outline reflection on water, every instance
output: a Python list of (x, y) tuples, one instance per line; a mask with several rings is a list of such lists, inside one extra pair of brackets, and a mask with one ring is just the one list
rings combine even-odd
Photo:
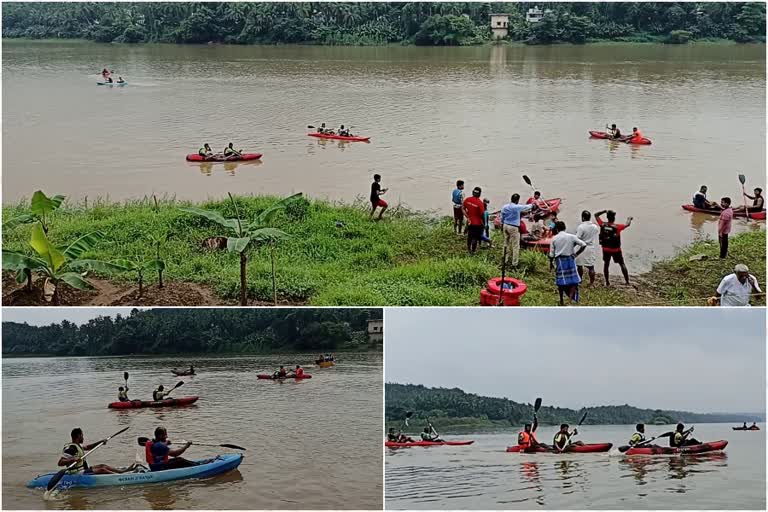
[(201, 174), (207, 176), (212, 176), (215, 170), (223, 170), (228, 176), (234, 176), (237, 169), (241, 167), (257, 167), (263, 165), (262, 160), (249, 160), (247, 161), (213, 162), (201, 162), (197, 163), (193, 162), (187, 162), (188, 167), (195, 167), (199, 168)]

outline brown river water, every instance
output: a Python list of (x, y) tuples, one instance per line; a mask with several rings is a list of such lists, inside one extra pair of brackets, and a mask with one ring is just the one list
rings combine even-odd
[[(382, 403), (382, 356), (377, 353), (337, 353), (337, 366), (323, 370), (312, 365), (314, 354), (185, 358), (163, 357), (131, 357), (2, 359), (3, 444), (2, 455), (2, 503), (4, 509), (381, 509), (383, 500), (381, 433)], [(108, 436), (127, 426), (132, 427), (87, 458), (91, 464), (130, 465), (136, 457), (138, 436), (150, 436), (158, 425), (167, 426), (169, 438), (216, 444), (228, 443), (246, 447), (245, 458), (237, 470), (208, 479), (183, 481), (154, 485), (65, 490), (44, 502), (42, 490), (25, 488), (26, 483), (38, 474), (52, 472), (73, 427), (83, 427), (87, 444)], [(130, 398), (149, 399), (153, 388), (162, 382), (167, 388), (182, 379), (186, 383), (171, 396), (200, 395), (195, 406), (121, 411), (107, 409), (107, 403), (115, 401), (124, 371), (129, 371)], [(295, 362), (306, 364), (312, 380), (280, 382), (256, 379), (255, 374)], [(192, 446), (183, 456), (193, 459), (234, 452), (229, 449)], [(171, 375), (170, 368), (187, 366), (194, 362), (198, 376), (177, 378)]]
[[(765, 186), (765, 45), (638, 45), (624, 44), (544, 47), (494, 46), (464, 48), (240, 46), (106, 45), (77, 42), (3, 42), (3, 202), (16, 202), (39, 188), (75, 199), (102, 197), (119, 200), (154, 194), (195, 200), (235, 193), (286, 194), (300, 190), (314, 197), (350, 202), (368, 193), (372, 173), (381, 173), (389, 202), (450, 215), (450, 193), (457, 178), (467, 180), (469, 190), (478, 184), (496, 208), (514, 192), (530, 194), (520, 175), (527, 174), (546, 197), (564, 197), (561, 218), (574, 231), (582, 210), (617, 209), (620, 220), (632, 215), (636, 221), (623, 238), (629, 266), (637, 271), (694, 239), (716, 235), (716, 217), (686, 213), (680, 208), (703, 183), (709, 186), (711, 199), (727, 195), (741, 203), (740, 172), (747, 175), (748, 187)], [(237, 148), (265, 154), (261, 163), (204, 165), (187, 163), (183, 157), (207, 142), (219, 151), (231, 140)], [(638, 125), (653, 146), (632, 146), (588, 139), (587, 131), (615, 121), (625, 132)], [(354, 125), (354, 132), (372, 137), (370, 144), (320, 141), (306, 136), (307, 126), (322, 123)], [(124, 88), (97, 87), (98, 72), (106, 65), (129, 81)], [(759, 229), (763, 224), (740, 220), (734, 230)]]

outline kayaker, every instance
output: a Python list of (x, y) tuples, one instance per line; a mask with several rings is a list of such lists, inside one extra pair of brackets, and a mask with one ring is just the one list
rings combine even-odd
[(84, 441), (84, 435), (81, 428), (74, 428), (71, 432), (71, 442), (64, 446), (63, 450), (57, 465), (66, 467), (76, 462), (78, 463), (66, 473), (69, 474), (75, 474), (79, 473), (90, 474), (108, 474), (123, 473), (134, 469), (133, 465), (126, 469), (122, 470), (103, 464), (99, 464), (91, 466), (82, 458), (84, 454), (94, 448), (101, 443), (106, 443), (105, 439), (88, 445), (83, 445)]
[(538, 205), (538, 204), (541, 199), (541, 195), (540, 191), (534, 191), (534, 192), (533, 196), (528, 198), (526, 202), (526, 204), (531, 204)]
[[(604, 267), (604, 277), (606, 287), (610, 286), (609, 277), (609, 267), (611, 259), (619, 265), (627, 285), (629, 285), (629, 275), (624, 260), (621, 248), (621, 240), (620, 236), (622, 231), (630, 227), (633, 217), (628, 217), (626, 224), (619, 224), (615, 222), (616, 216), (616, 212), (609, 210), (605, 210), (595, 213), (595, 218), (600, 229), (599, 241), (602, 248)], [(603, 214), (607, 214), (607, 223), (600, 218)]]
[(334, 134), (334, 131), (326, 128), (326, 123), (322, 123), (320, 127), (316, 130), (321, 134), (332, 135)]
[(616, 140), (622, 138), (622, 135), (620, 130), (617, 126), (616, 124), (611, 124), (611, 128), (606, 131), (608, 138)]
[(125, 387), (121, 386), (119, 388), (118, 396), (118, 400), (121, 402), (126, 402), (130, 401), (128, 397), (128, 393), (129, 389), (127, 385)]
[[(749, 213), (755, 213), (762, 212), (765, 207), (764, 202), (764, 198), (762, 195), (762, 188), (754, 188), (754, 196), (745, 193), (744, 196), (749, 199), (753, 200), (753, 204), (748, 209)], [(740, 206), (735, 208), (734, 207), (734, 212), (745, 213), (745, 206)]]
[(190, 368), (189, 373), (193, 375), (195, 374), (194, 366), (192, 365), (190, 365)]
[(701, 444), (702, 443), (694, 438), (689, 438), (690, 434), (694, 431), (694, 426), (687, 430), (685, 430), (684, 424), (678, 422), (675, 432), (669, 436), (670, 442), (670, 446), (677, 448), (684, 446), (688, 446)]
[(296, 365), (294, 372), (295, 377), (299, 377), (300, 378), (304, 376), (304, 370), (300, 365)]
[(167, 437), (167, 430), (163, 427), (157, 427), (154, 435), (154, 439), (145, 443), (145, 455), (151, 471), (158, 471), (196, 466), (198, 463), (180, 457), (192, 444), (192, 442), (188, 442), (180, 448), (176, 449), (170, 449), (170, 442)]
[(452, 206), (454, 222), (453, 226), (455, 234), (461, 235), (463, 231), (464, 217), (463, 207), (465, 182), (462, 180), (457, 180), (456, 185), (456, 189), (453, 190), (452, 195)]
[(576, 266), (575, 259), (586, 250), (587, 244), (575, 235), (566, 232), (566, 226), (564, 222), (558, 220), (555, 225), (555, 235), (550, 244), (549, 254), (550, 262), (550, 268), (555, 267), (555, 283), (559, 290), (560, 305), (564, 306), (564, 294), (568, 295), (571, 303), (579, 301), (579, 286), (581, 279)]
[(748, 428), (746, 422), (743, 422), (743, 427), (741, 428), (746, 429)]
[(123, 77), (119, 76), (117, 82), (118, 84), (125, 83), (125, 81), (121, 78)]
[(746, 306), (750, 306), (750, 299), (752, 294), (761, 294), (762, 292), (758, 284), (755, 276), (749, 273), (749, 268), (743, 264), (737, 264), (734, 268), (734, 273), (728, 275), (723, 278), (717, 288), (715, 296), (721, 306), (731, 307)]
[(372, 205), (370, 216), (372, 218), (377, 208), (380, 207), (381, 209), (377, 220), (381, 220), (384, 213), (387, 210), (388, 206), (387, 202), (380, 197), (387, 192), (387, 188), (382, 189), (380, 184), (381, 180), (381, 176), (378, 174), (373, 175), (374, 180), (371, 186), (370, 201)]
[(706, 195), (708, 190), (708, 186), (702, 185), (699, 190), (699, 191), (694, 194), (693, 199), (693, 203), (694, 207), (699, 209), (706, 210), (712, 209), (715, 210), (720, 210), (720, 205), (715, 202), (708, 201)]
[[(518, 264), (521, 238), (520, 227), (521, 214), (525, 212), (531, 212), (535, 207), (533, 204), (519, 205), (520, 195), (515, 193), (510, 196), (510, 202), (502, 207), (501, 212), (501, 221), (504, 234), (504, 251), (507, 256), (511, 250), (511, 265), (512, 269), (516, 269)], [(508, 261), (505, 259), (504, 264)]]
[(521, 452), (532, 453), (536, 452), (539, 447), (546, 449), (550, 449), (549, 446), (539, 443), (535, 436), (535, 432), (538, 425), (537, 418), (534, 414), (534, 419), (533, 423), (526, 423), (524, 426), (524, 430), (518, 434), (518, 444)]
[(274, 372), (273, 377), (276, 378), (283, 378), (287, 377), (287, 370), (283, 367), (285, 366), (281, 365), (278, 370)]
[(389, 442), (399, 442), (399, 435), (395, 433), (395, 429), (393, 428), (389, 428), (387, 437)]
[(199, 149), (198, 154), (203, 157), (207, 158), (212, 157), (213, 153), (208, 143), (205, 143), (203, 147)]
[(463, 212), (467, 220), (468, 225), (467, 230), (467, 247), (470, 254), (474, 254), (481, 240), (484, 229), (484, 220), (485, 204), (480, 197), (482, 192), (480, 187), (475, 187), (472, 192), (472, 196), (467, 198), (463, 202)]
[(113, 83), (113, 78), (112, 80), (111, 76), (107, 76), (109, 77), (106, 77), (106, 83)]
[(164, 387), (163, 385), (159, 385), (157, 389), (153, 392), (153, 400), (156, 401), (163, 400), (170, 392), (171, 391), (166, 392), (164, 391)]
[(750, 430), (759, 430), (759, 428), (756, 424), (756, 422), (753, 422), (752, 426), (749, 427)]
[(595, 270), (594, 268), (597, 257), (596, 253), (599, 242), (598, 238), (599, 236), (600, 228), (591, 221), (591, 213), (585, 209), (581, 215), (582, 223), (577, 227), (576, 236), (587, 244), (586, 248), (580, 255), (575, 258), (578, 273), (583, 282), (584, 269), (586, 268), (589, 276), (589, 286), (593, 286), (595, 279)]
[(350, 136), (350, 133), (348, 129), (345, 129), (345, 126), (342, 124), (339, 129), (337, 133), (339, 134), (337, 135), (348, 137)]
[(233, 144), (231, 141), (225, 149), (224, 149), (223, 153), (225, 157), (238, 156), (242, 156), (241, 152), (234, 149)]
[(629, 143), (642, 141), (644, 138), (642, 134), (638, 128), (633, 126), (632, 133), (627, 140)]
[(573, 442), (570, 439), (578, 434), (578, 430), (576, 428), (571, 434), (568, 424), (561, 424), (560, 429), (555, 435), (553, 441), (553, 449), (558, 452), (563, 452), (568, 450), (569, 446), (574, 445), (579, 446), (583, 446), (583, 442), (579, 441)]
[(719, 217), (718, 226), (718, 238), (720, 250), (720, 259), (724, 259), (728, 256), (729, 238), (729, 234), (731, 230), (734, 211), (731, 207), (731, 200), (728, 196), (721, 199), (721, 206), (722, 210)]
[(641, 423), (636, 425), (636, 431), (631, 437), (628, 443), (631, 448), (646, 441), (645, 434), (645, 425)]
[(433, 435), (432, 430), (429, 426), (424, 428), (420, 435), (422, 440), (422, 441), (435, 442), (443, 442), (439, 437), (436, 432)]
[(109, 77), (110, 73), (107, 68), (104, 68), (101, 73), (102, 77), (105, 79)]

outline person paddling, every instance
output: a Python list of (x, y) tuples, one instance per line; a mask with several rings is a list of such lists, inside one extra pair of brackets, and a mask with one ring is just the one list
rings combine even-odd
[(631, 143), (635, 143), (640, 142), (644, 139), (643, 135), (637, 127), (633, 127), (632, 133), (627, 140), (627, 142)]
[(66, 473), (71, 475), (80, 473), (87, 474), (109, 474), (122, 473), (133, 470), (134, 466), (122, 470), (102, 464), (89, 466), (86, 460), (82, 458), (86, 452), (91, 450), (102, 443), (106, 444), (107, 440), (101, 440), (91, 444), (83, 445), (84, 441), (84, 436), (82, 428), (74, 428), (71, 432), (71, 442), (64, 446), (57, 465), (66, 467), (74, 463), (78, 463)]
[[(158, 471), (196, 466), (198, 462), (191, 461), (180, 457), (193, 443), (188, 441), (182, 448), (174, 449), (170, 448), (171, 443), (168, 439), (167, 434), (167, 430), (163, 427), (157, 427), (154, 434), (154, 439), (145, 443), (145, 451), (146, 459), (151, 471)], [(205, 461), (201, 463), (206, 463), (210, 461)]]
[(645, 434), (645, 425), (641, 423), (636, 425), (636, 431), (630, 438), (629, 443), (628, 441), (629, 446), (634, 447), (645, 442), (646, 441)]
[(211, 148), (208, 143), (205, 143), (203, 147), (199, 149), (198, 154), (203, 157), (206, 158), (210, 158), (213, 154)]
[(436, 432), (433, 434), (432, 430), (428, 425), (420, 434), (422, 441), (433, 442), (443, 442), (439, 437)]
[(579, 441), (573, 442), (571, 441), (572, 437), (578, 435), (578, 430), (575, 428), (573, 432), (569, 432), (569, 424), (561, 424), (560, 429), (555, 435), (553, 441), (553, 449), (557, 452), (561, 453), (567, 451), (571, 445), (579, 446), (583, 446), (583, 442)]
[(685, 446), (698, 445), (702, 443), (694, 438), (688, 438), (694, 430), (694, 426), (687, 430), (686, 431), (683, 423), (677, 423), (675, 432), (669, 435), (670, 443), (670, 447), (679, 448)]
[(224, 149), (223, 153), (225, 157), (231, 157), (235, 156), (239, 157), (242, 156), (241, 152), (237, 150), (234, 149), (233, 144), (231, 141), (225, 149)]
[(283, 365), (281, 365), (278, 370), (273, 373), (273, 378), (286, 378), (287, 376), (287, 371)]
[(163, 385), (159, 385), (157, 389), (153, 392), (153, 399), (154, 401), (158, 401), (166, 399), (166, 396), (170, 394), (171, 390), (167, 391), (168, 392), (164, 391), (164, 387)]
[(121, 78), (123, 77), (119, 76), (117, 82), (119, 84), (125, 83), (125, 81)]
[(126, 402), (130, 401), (128, 394), (129, 389), (127, 385), (127, 383), (125, 387), (121, 386), (119, 387), (118, 394), (118, 400), (121, 402)]
[(350, 129), (345, 129), (345, 126), (342, 124), (337, 132), (339, 136), (343, 136), (347, 137), (351, 136), (349, 130)]
[(702, 185), (699, 190), (699, 191), (695, 193), (692, 200), (694, 207), (699, 209), (706, 210), (710, 209), (719, 211), (721, 208), (717, 202), (709, 201), (706, 196), (707, 195), (708, 187), (704, 185)]
[[(764, 202), (764, 198), (762, 195), (762, 188), (754, 188), (754, 196), (745, 193), (744, 196), (749, 199), (753, 200), (752, 206), (748, 206), (748, 213), (755, 213), (762, 212), (765, 207)], [(744, 213), (746, 206), (739, 206), (734, 208), (733, 207), (734, 213)]]
[(101, 73), (102, 77), (106, 80), (110, 75), (110, 73), (108, 69), (106, 68), (104, 68)]
[(611, 124), (610, 130), (609, 128), (606, 132), (606, 133), (610, 139), (617, 140), (621, 140), (622, 136), (620, 129), (618, 128), (616, 124)]
[(303, 368), (299, 365), (296, 365), (296, 367), (293, 373), (294, 376), (298, 378), (302, 378), (303, 377), (305, 373)]
[(524, 430), (518, 434), (518, 445), (520, 448), (520, 452), (531, 453), (537, 452), (538, 448), (551, 449), (549, 446), (539, 443), (535, 435), (538, 424), (536, 415), (534, 413), (534, 418), (533, 423), (526, 423), (524, 426)]

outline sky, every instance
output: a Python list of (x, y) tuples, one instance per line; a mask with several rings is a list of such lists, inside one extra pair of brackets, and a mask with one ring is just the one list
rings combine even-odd
[(52, 323), (58, 323), (65, 319), (79, 325), (99, 316), (115, 316), (119, 315), (128, 316), (133, 308), (109, 307), (102, 308), (84, 307), (72, 307), (68, 308), (62, 307), (35, 307), (33, 308), (2, 308), (2, 321), (25, 322), (31, 325), (48, 325)]
[(385, 313), (385, 382), (420, 384), (430, 387), (457, 387), (467, 392), (531, 403), (540, 395), (547, 405), (577, 408), (600, 405), (621, 405), (702, 412), (765, 412), (766, 396), (766, 312), (759, 308), (665, 308), (546, 308), (386, 308)]

